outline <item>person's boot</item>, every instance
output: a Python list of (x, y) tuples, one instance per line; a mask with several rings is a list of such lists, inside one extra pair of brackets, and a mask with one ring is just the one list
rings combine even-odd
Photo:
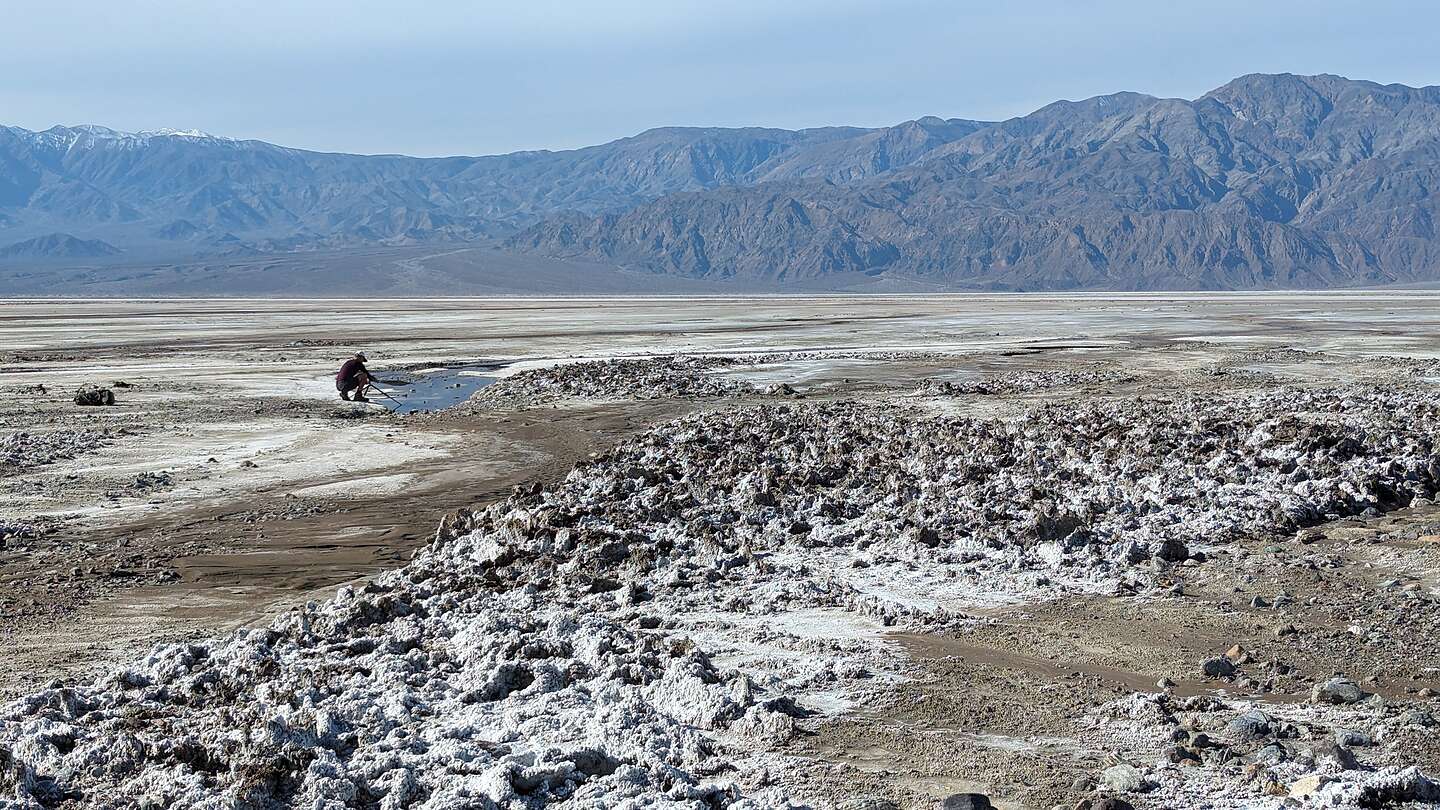
[(352, 401), (361, 402), (367, 402), (371, 401), (365, 396), (361, 393), (357, 391), (354, 396)]
[(347, 401), (351, 401), (346, 391), (338, 391), (339, 395), (342, 400)]

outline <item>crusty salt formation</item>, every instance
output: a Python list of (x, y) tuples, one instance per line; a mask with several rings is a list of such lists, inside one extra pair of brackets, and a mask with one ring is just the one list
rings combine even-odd
[(471, 401), (479, 405), (543, 403), (574, 398), (601, 400), (699, 398), (731, 396), (752, 392), (753, 387), (747, 383), (715, 375), (709, 372), (736, 364), (734, 357), (663, 356), (652, 358), (616, 359), (570, 363), (521, 371), (480, 390)]
[[(811, 637), (791, 657), (771, 653), (783, 617), (817, 611), (893, 624), (963, 623), (968, 606), (1089, 591), (1147, 593), (1165, 567), (1235, 537), (1287, 531), (1334, 517), (1387, 510), (1436, 493), (1440, 411), (1427, 393), (1373, 389), (1333, 392), (1280, 389), (1247, 397), (1104, 400), (1034, 408), (1013, 419), (933, 418), (902, 406), (855, 403), (760, 405), (678, 419), (576, 467), (562, 483), (520, 491), (487, 509), (453, 515), (407, 567), (259, 629), (212, 642), (158, 647), (147, 659), (83, 686), (46, 689), (0, 710), (0, 786), (10, 807), (113, 803), (117, 806), (490, 807), (783, 807), (790, 800), (773, 747), (788, 740), (812, 695), (859, 689), (878, 659), (854, 639)], [(744, 641), (756, 648), (750, 658), (719, 667), (709, 651)], [(1152, 734), (1142, 728), (1128, 744), (1144, 752)], [(745, 619), (770, 619), (766, 633)]]
[(1013, 394), (1024, 393), (1076, 386), (1131, 381), (1132, 376), (1113, 370), (1089, 369), (1038, 371), (1023, 371), (966, 380), (948, 380), (929, 378), (922, 381), (915, 393), (924, 396), (947, 396)]
[[(1288, 531), (1334, 517), (1388, 509), (1434, 494), (1440, 474), (1433, 442), (1437, 408), (1424, 394), (1373, 391), (1317, 394), (1289, 389), (1239, 400), (1109, 401), (1039, 408), (1014, 421), (921, 417), (902, 408), (849, 403), (814, 406), (761, 406), (681, 419), (576, 469), (532, 516), (542, 528), (526, 538), (555, 536), (571, 566), (588, 566), (592, 576), (655, 575), (654, 560), (664, 557), (677, 578), (726, 577), (764, 550), (767, 564), (803, 567), (826, 586), (820, 597), (841, 602), (894, 597), (885, 610), (902, 612), (937, 600), (903, 597), (907, 581), (915, 594), (941, 589), (956, 604), (995, 594), (1145, 586), (1154, 563), (1180, 562), (1195, 547), (1223, 543), (1228, 537)], [(751, 590), (764, 579), (747, 570), (739, 577)], [(735, 557), (740, 561), (706, 569), (703, 560)], [(490, 527), (494, 509), (476, 525)]]
[(71, 458), (93, 451), (105, 445), (110, 439), (109, 431), (80, 430), (62, 430), (40, 433), (17, 431), (0, 438), (0, 475), (17, 472)]
[(1440, 784), (1405, 760), (1418, 738), (1434, 733), (1437, 724), (1427, 713), (1417, 722), (1415, 712), (1371, 696), (1356, 706), (1323, 708), (1302, 704), (1267, 703), (1202, 696), (1180, 698), (1168, 693), (1138, 693), (1100, 707), (1089, 717), (1079, 738), (1098, 749), (1127, 752), (1098, 776), (1101, 793), (1128, 793), (1155, 797), (1155, 805), (1181, 810), (1210, 807), (1275, 808), (1285, 806), (1346, 808), (1433, 807), (1440, 802)]
[(0, 730), (5, 807), (57, 806), (69, 801), (154, 808), (258, 806), (343, 807), (532, 807), (563, 800), (590, 807), (747, 807), (730, 784), (711, 784), (703, 776), (728, 770), (713, 733), (785, 734), (791, 719), (760, 706), (740, 676), (722, 677), (700, 652), (662, 634), (635, 634), (603, 616), (574, 614), (516, 592), (501, 597), (475, 585), (473, 569), (442, 573), (419, 568), (389, 575), (358, 591), (343, 589), (334, 601), (300, 610), (266, 630), (243, 631), (224, 641), (158, 647), (147, 659), (82, 688), (50, 688), (7, 707)]

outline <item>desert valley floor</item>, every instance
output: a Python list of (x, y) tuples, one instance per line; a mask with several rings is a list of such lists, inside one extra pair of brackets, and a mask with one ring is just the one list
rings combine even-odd
[[(1440, 292), (1339, 293), (358, 300), (29, 300), (0, 306), (0, 808), (107, 806), (495, 807), (845, 808), (995, 808), (1420, 807), (1440, 800)], [(330, 375), (360, 349), (400, 402), (342, 403)], [(110, 388), (114, 406), (76, 406), (81, 386)]]

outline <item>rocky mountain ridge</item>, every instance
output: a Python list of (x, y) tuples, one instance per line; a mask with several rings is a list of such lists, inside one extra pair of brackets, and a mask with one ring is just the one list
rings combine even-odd
[(361, 244), (480, 240), (509, 233), (558, 212), (596, 213), (628, 209), (669, 193), (810, 176), (844, 181), (871, 176), (915, 159), (929, 149), (980, 126), (971, 122), (928, 119), (881, 130), (837, 127), (794, 131), (773, 129), (661, 128), (599, 146), (563, 152), (525, 152), (486, 157), (422, 158), (319, 153), (189, 131), (124, 133), (97, 126), (57, 127), (40, 132), (0, 126), (0, 242), (63, 231), (106, 239), (121, 247), (191, 253), (265, 252)]
[(78, 257), (58, 235), (109, 245), (130, 262), (151, 255), (210, 258), (373, 245), (461, 243), (494, 245), (514, 254), (613, 265), (625, 270), (753, 288), (803, 283), (810, 289), (869, 277), (897, 289), (1268, 289), (1435, 282), (1440, 279), (1440, 247), (1434, 226), (1440, 204), (1440, 88), (1374, 84), (1339, 76), (1246, 75), (1191, 101), (1127, 93), (1050, 104), (1026, 116), (995, 123), (927, 117), (880, 129), (662, 128), (586, 149), (479, 157), (422, 158), (321, 153), (175, 130), (129, 134), (93, 126), (32, 131), (0, 127), (0, 246), (34, 243), (9, 255), (8, 262)]
[(986, 127), (929, 151), (922, 161), (850, 185), (790, 180), (699, 194), (674, 194), (623, 213), (555, 218), (511, 238), (512, 247), (557, 256), (582, 256), (665, 273), (743, 279), (807, 278), (840, 271), (907, 277), (958, 287), (1019, 290), (1085, 288), (1147, 289), (1306, 288), (1432, 280), (1440, 276), (1440, 251), (1435, 230), (1440, 188), (1440, 88), (1385, 86), (1340, 77), (1244, 76), (1192, 102), (1124, 93), (1076, 102), (1057, 102), (1027, 116)]

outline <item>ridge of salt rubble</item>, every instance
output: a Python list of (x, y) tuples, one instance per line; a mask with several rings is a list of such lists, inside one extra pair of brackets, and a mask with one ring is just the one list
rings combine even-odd
[(666, 356), (651, 358), (616, 359), (569, 363), (520, 371), (483, 388), (471, 398), (470, 403), (481, 407), (544, 403), (573, 398), (599, 400), (705, 398), (715, 398), (756, 393), (757, 389), (748, 383), (715, 375), (709, 372), (743, 363), (736, 358), (703, 356)]
[(1026, 393), (1051, 389), (1105, 383), (1124, 383), (1137, 379), (1134, 375), (1112, 370), (1082, 369), (1076, 370), (1026, 371), (995, 375), (979, 379), (955, 381), (930, 378), (921, 381), (914, 394), (924, 396), (943, 396), (988, 395)]
[(853, 349), (849, 350), (778, 352), (736, 356), (702, 355), (671, 355), (636, 358), (617, 358), (566, 363), (520, 371), (481, 389), (469, 400), (472, 406), (488, 407), (542, 404), (567, 399), (614, 400), (703, 399), (757, 395), (786, 395), (795, 393), (786, 385), (763, 386), (714, 373), (727, 369), (781, 362), (859, 358), (888, 361), (954, 358), (954, 353)]
[[(761, 405), (683, 417), (580, 464), (558, 485), (521, 491), (483, 511), (452, 514), (408, 566), (255, 630), (204, 643), (159, 646), (148, 658), (79, 687), (54, 686), (0, 709), (0, 789), (3, 808), (110, 802), (118, 806), (492, 807), (519, 810), (567, 800), (577, 807), (788, 807), (784, 759), (768, 751), (788, 739), (807, 695), (865, 694), (889, 661), (864, 640), (786, 635), (781, 619), (815, 609), (890, 624), (942, 626), (966, 621), (964, 606), (1084, 591), (1155, 592), (1171, 563), (1235, 536), (1272, 533), (1433, 496), (1440, 481), (1440, 410), (1429, 395), (1379, 389), (1321, 393), (1284, 389), (1241, 398), (1178, 397), (1044, 406), (1011, 421), (922, 416), (907, 407), (858, 403)], [(707, 651), (750, 645), (754, 652), (737, 670), (716, 666)]]
[(35, 433), (20, 430), (0, 438), (0, 475), (11, 474), (69, 459), (98, 449), (109, 443), (111, 435), (108, 430), (98, 431), (86, 429), (78, 429)]
[(1404, 376), (1431, 376), (1440, 374), (1440, 359), (1379, 354), (1355, 356), (1337, 355), (1322, 351), (1306, 350), (1285, 347), (1242, 351), (1222, 362), (1222, 367), (1247, 364), (1296, 364), (1320, 361), (1342, 361), (1353, 364), (1362, 364), (1375, 370), (1392, 372)]

